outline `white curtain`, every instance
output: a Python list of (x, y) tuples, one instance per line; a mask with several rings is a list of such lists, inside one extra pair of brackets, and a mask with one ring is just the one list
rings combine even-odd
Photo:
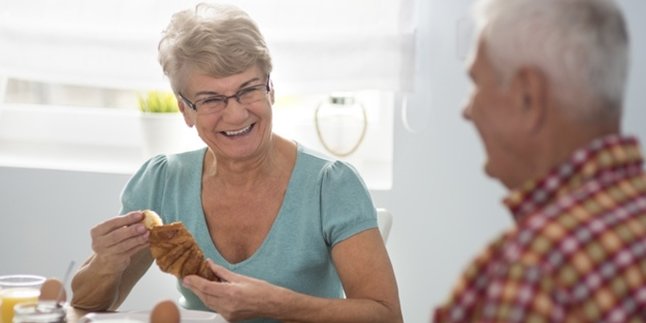
[[(168, 88), (167, 83), (157, 62), (157, 43), (165, 26), (174, 12), (194, 6), (198, 1), (162, 0), (5, 0), (0, 2), (0, 76), (23, 78), (51, 82), (119, 88)], [(240, 0), (231, 2), (244, 9), (255, 19), (266, 38), (274, 60), (273, 82), (284, 92), (311, 92), (370, 89), (401, 91), (411, 89), (414, 58), (414, 29), (412, 0)]]

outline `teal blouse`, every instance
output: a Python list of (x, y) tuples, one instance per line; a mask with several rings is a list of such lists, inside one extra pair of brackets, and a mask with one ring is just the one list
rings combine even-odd
[[(147, 161), (129, 181), (122, 193), (121, 215), (134, 210), (151, 209), (159, 213), (165, 224), (180, 220), (193, 235), (206, 257), (234, 272), (253, 277), (308, 295), (329, 298), (338, 298), (342, 296), (342, 286), (331, 257), (331, 250), (334, 245), (362, 231), (377, 227), (376, 211), (366, 186), (354, 168), (348, 163), (332, 159), (298, 145), (297, 157), (280, 210), (264, 241), (251, 257), (234, 265), (223, 258), (213, 243), (208, 230), (201, 201), (201, 182), (204, 156), (207, 148), (173, 155), (158, 155)], [(178, 288), (182, 295), (180, 304), (187, 309), (208, 310), (198, 298), (178, 282)], [(271, 320), (252, 320), (251, 322), (275, 322)]]

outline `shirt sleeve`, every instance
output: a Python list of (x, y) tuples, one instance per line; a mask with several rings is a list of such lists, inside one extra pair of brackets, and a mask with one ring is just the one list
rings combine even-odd
[(376, 210), (366, 186), (356, 170), (350, 164), (340, 161), (336, 161), (327, 165), (323, 170), (323, 176), (321, 186), (321, 205), (323, 234), (327, 243), (332, 246), (362, 231), (377, 227)]
[(139, 210), (150, 209), (159, 213), (165, 223), (168, 221), (160, 211), (161, 207), (161, 202), (164, 193), (167, 162), (167, 155), (158, 155), (145, 162), (135, 174), (131, 177), (121, 193), (121, 209), (120, 214), (124, 214), (131, 211)]

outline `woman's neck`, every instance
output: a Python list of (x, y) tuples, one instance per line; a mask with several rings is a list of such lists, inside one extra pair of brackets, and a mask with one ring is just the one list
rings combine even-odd
[(233, 160), (220, 157), (219, 159), (214, 152), (209, 149), (205, 157), (203, 174), (204, 180), (214, 180), (225, 187), (235, 187), (239, 189), (250, 188), (281, 174), (282, 169), (288, 167), (291, 169), (290, 154), (294, 154), (295, 148), (295, 144), (275, 135), (270, 141), (265, 150), (249, 159), (239, 160)]

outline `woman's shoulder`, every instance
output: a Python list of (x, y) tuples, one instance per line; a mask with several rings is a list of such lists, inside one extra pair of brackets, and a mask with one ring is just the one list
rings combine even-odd
[(151, 176), (154, 177), (163, 176), (168, 172), (175, 172), (180, 171), (183, 169), (191, 169), (201, 164), (201, 160), (204, 154), (205, 148), (174, 154), (161, 154), (151, 157), (146, 161), (144, 162), (136, 173), (134, 177), (147, 177)]
[(169, 167), (194, 167), (197, 165), (201, 166), (204, 156), (207, 147), (197, 149), (180, 153), (165, 155)]
[(309, 172), (318, 171), (323, 177), (334, 178), (346, 178), (348, 177), (355, 178), (361, 177), (355, 167), (350, 163), (314, 150), (301, 144), (298, 144), (297, 164), (300, 168)]
[(299, 143), (297, 145), (297, 158), (306, 164), (311, 165), (316, 165), (320, 167), (330, 167), (334, 165), (344, 165), (349, 167), (353, 166), (346, 162), (303, 145)]

